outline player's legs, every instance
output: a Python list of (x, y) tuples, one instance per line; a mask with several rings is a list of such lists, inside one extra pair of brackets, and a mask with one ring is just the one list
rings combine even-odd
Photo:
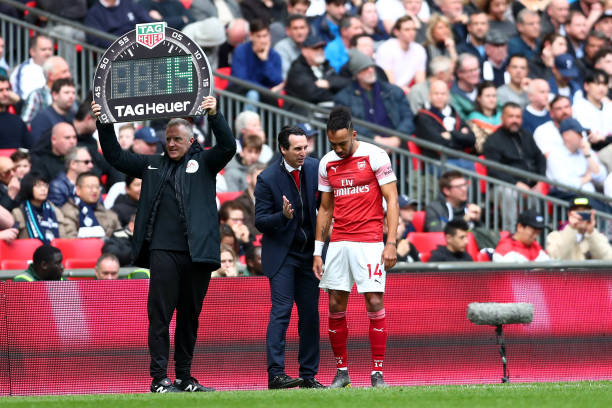
[(369, 329), (369, 337), (371, 346), (372, 360), (372, 372), (383, 372), (383, 365), (386, 347), (387, 333), (383, 293), (377, 292), (369, 292), (364, 294), (366, 304), (366, 308), (370, 322)]
[(337, 367), (337, 373), (329, 388), (338, 388), (350, 386), (350, 380), (348, 375), (347, 358), (347, 346), (348, 328), (346, 318), (347, 305), (350, 292), (337, 290), (329, 290), (329, 336)]

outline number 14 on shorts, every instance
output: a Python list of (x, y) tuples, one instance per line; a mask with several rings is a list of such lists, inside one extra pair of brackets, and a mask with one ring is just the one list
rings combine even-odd
[(383, 270), (382, 269), (380, 266), (380, 264), (376, 264), (374, 265), (374, 269), (372, 269), (372, 264), (367, 264), (369, 279), (373, 278), (372, 277), (372, 276), (377, 277), (382, 277)]

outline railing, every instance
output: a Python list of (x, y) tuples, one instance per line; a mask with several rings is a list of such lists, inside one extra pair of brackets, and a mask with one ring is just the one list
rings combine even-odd
[[(385, 147), (390, 153), (391, 160), (398, 178), (398, 186), (400, 193), (409, 195), (419, 201), (421, 208), (439, 196), (436, 174), (449, 169), (454, 169), (463, 173), (470, 182), (470, 198), (486, 210), (492, 209), (485, 218), (485, 226), (495, 230), (499, 228), (499, 195), (494, 193), (496, 188), (504, 187), (517, 192), (519, 196), (529, 197), (544, 215), (546, 223), (554, 228), (567, 218), (568, 202), (530, 191), (520, 190), (514, 185), (454, 166), (446, 162), (451, 158), (463, 158), (512, 175), (526, 178), (535, 182), (541, 181), (555, 187), (607, 202), (609, 198), (600, 194), (586, 193), (561, 183), (554, 182), (544, 177), (494, 162), (480, 159), (472, 155), (443, 147), (421, 139), (359, 120), (353, 122), (380, 134), (393, 134), (405, 141), (413, 142), (422, 149), (434, 150), (440, 152), (440, 160), (412, 153), (404, 149)], [(215, 90), (220, 100), (220, 109), (231, 123), (247, 103), (257, 107), (261, 116), (268, 144), (274, 148), (276, 135), (283, 125), (301, 122), (308, 122), (319, 131), (315, 150), (320, 158), (328, 149), (324, 118), (328, 111), (322, 108), (288, 96), (273, 94), (267, 89), (236, 78), (217, 73), (217, 76), (237, 84), (283, 100), (285, 104), (294, 104), (308, 113), (305, 117), (278, 107), (250, 101), (244, 97), (227, 91)], [(8, 63), (13, 66), (25, 59), (28, 54), (30, 31), (47, 32), (43, 28), (0, 14), (0, 30), (6, 42), (5, 53)], [(74, 74), (82, 98), (90, 87), (98, 58), (105, 50), (86, 44), (79, 44), (82, 48), (71, 63), (79, 69)], [(21, 4), (12, 0), (0, 0), (1, 2), (46, 18), (50, 24), (64, 24), (93, 35), (112, 40), (114, 36)], [(597, 211), (598, 229), (606, 229), (608, 220), (612, 219), (612, 215)], [(54, 35), (57, 40), (77, 45), (74, 39)], [(522, 210), (526, 205), (522, 198), (516, 205)], [(418, 161), (420, 169), (413, 166), (413, 160)]]

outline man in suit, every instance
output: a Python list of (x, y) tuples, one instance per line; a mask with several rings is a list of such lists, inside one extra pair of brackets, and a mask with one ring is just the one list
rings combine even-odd
[[(259, 175), (255, 189), (255, 227), (262, 232), (262, 263), (264, 274), (269, 278), (272, 303), (266, 341), (269, 383), (269, 389), (291, 388), (298, 386), (305, 388), (324, 388), (315, 378), (319, 363), (319, 325), (318, 302), (319, 296), (318, 281), (312, 271), (316, 219), (318, 176), (318, 160), (307, 156), (307, 138), (303, 130), (298, 127), (284, 126), (278, 136), (278, 145), (283, 158), (275, 161)], [(297, 306), (299, 317), (299, 378), (292, 378), (284, 372), (285, 337), (294, 301)]]

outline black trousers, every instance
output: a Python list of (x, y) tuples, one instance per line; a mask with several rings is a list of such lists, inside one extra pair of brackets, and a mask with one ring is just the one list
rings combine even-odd
[(169, 326), (175, 309), (176, 311), (175, 349), (174, 359), (177, 378), (186, 379), (191, 376), (191, 365), (197, 334), (199, 316), (202, 308), (202, 304), (210, 281), (211, 273), (211, 265), (192, 262), (189, 253), (160, 250), (150, 250), (150, 257), (151, 272), (148, 299), (148, 315), (149, 323), (148, 342), (151, 359), (150, 370), (150, 376), (157, 380), (167, 377), (167, 370), (170, 343), (169, 334)]
[(299, 376), (303, 378), (312, 378), (317, 374), (319, 363), (319, 315), (318, 304), (320, 291), (317, 280), (312, 270), (312, 257), (294, 256), (291, 252), (277, 273), (270, 278), (271, 300), (272, 304), (266, 338), (268, 374), (270, 379), (285, 372), (285, 343), (286, 332), (290, 321), (293, 304), (297, 305), (299, 344), (298, 358), (299, 366)]

